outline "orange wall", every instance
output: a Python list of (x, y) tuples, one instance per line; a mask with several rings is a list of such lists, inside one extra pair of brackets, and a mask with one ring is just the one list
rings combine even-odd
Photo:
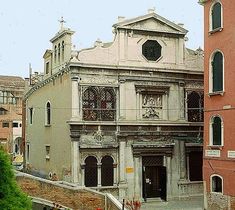
[[(210, 191), (209, 180), (211, 174), (215, 173), (221, 175), (224, 180), (224, 194), (235, 196), (235, 159), (227, 158), (227, 150), (235, 150), (235, 11), (235, 5), (234, 1), (228, 0), (221, 0), (223, 11), (223, 28), (221, 32), (216, 32), (212, 34), (209, 34), (209, 22), (210, 8), (213, 1), (209, 0), (204, 4), (204, 28), (205, 54), (204, 67), (205, 71), (204, 75), (205, 101), (204, 138), (204, 149), (210, 149), (209, 144), (209, 127), (210, 117), (218, 113), (222, 117), (224, 124), (224, 146), (220, 148), (221, 152), (221, 158), (214, 158), (204, 157), (203, 169), (204, 171), (204, 179), (207, 183), (207, 190)], [(208, 96), (209, 90), (209, 75), (210, 55), (217, 49), (222, 51), (224, 55), (224, 95)], [(223, 110), (224, 105), (231, 105), (232, 109)]]

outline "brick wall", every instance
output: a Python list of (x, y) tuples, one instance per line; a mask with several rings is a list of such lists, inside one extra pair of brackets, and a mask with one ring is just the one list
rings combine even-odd
[(19, 185), (24, 192), (30, 196), (36, 197), (48, 200), (67, 207), (78, 210), (95, 210), (99, 208), (103, 210), (105, 209), (105, 195), (97, 192), (82, 188), (74, 187), (47, 180), (46, 180), (28, 175), (17, 175), (17, 181)]

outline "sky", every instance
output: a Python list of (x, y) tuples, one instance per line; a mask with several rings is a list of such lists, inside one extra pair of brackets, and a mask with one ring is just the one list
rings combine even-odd
[(24, 78), (29, 76), (29, 63), (34, 71), (43, 72), (43, 55), (46, 49), (51, 49), (51, 44), (49, 40), (57, 33), (60, 27), (59, 20), (63, 17), (66, 22), (65, 26), (76, 32), (73, 37), (73, 43), (78, 50), (84, 48), (91, 47), (98, 38), (104, 42), (108, 42), (113, 41), (112, 25), (116, 23), (118, 16), (124, 16), (128, 19), (147, 14), (147, 10), (151, 8), (155, 8), (155, 12), (159, 15), (175, 23), (184, 23), (184, 28), (189, 31), (187, 35), (188, 39), (186, 46), (192, 49), (203, 48), (203, 7), (198, 4), (198, 0), (105, 0), (19, 0), (8, 0), (6, 1), (0, 0), (0, 25), (1, 29), (0, 40), (0, 75), (20, 76)]

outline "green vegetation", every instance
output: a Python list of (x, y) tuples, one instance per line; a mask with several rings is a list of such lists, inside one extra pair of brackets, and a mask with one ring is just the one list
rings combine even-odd
[(26, 194), (23, 193), (17, 184), (15, 178), (13, 170), (11, 165), (9, 156), (0, 147), (0, 209), (7, 210), (31, 210), (32, 208), (32, 204), (30, 198), (28, 198)]

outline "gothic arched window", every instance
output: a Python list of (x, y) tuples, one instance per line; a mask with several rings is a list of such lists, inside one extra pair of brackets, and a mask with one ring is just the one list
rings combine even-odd
[(220, 52), (218, 51), (214, 53), (211, 65), (212, 65), (212, 92), (223, 91), (223, 80), (224, 62), (223, 54)]
[(46, 107), (46, 125), (50, 125), (51, 123), (51, 106), (50, 102), (47, 102)]
[(213, 6), (211, 10), (211, 29), (214, 30), (222, 27), (222, 7), (220, 2), (216, 2)]
[(218, 116), (214, 116), (213, 118), (212, 116), (211, 123), (211, 133), (210, 131), (211, 135), (211, 143), (212, 145), (216, 145), (221, 146), (223, 143), (223, 127), (221, 118)]

